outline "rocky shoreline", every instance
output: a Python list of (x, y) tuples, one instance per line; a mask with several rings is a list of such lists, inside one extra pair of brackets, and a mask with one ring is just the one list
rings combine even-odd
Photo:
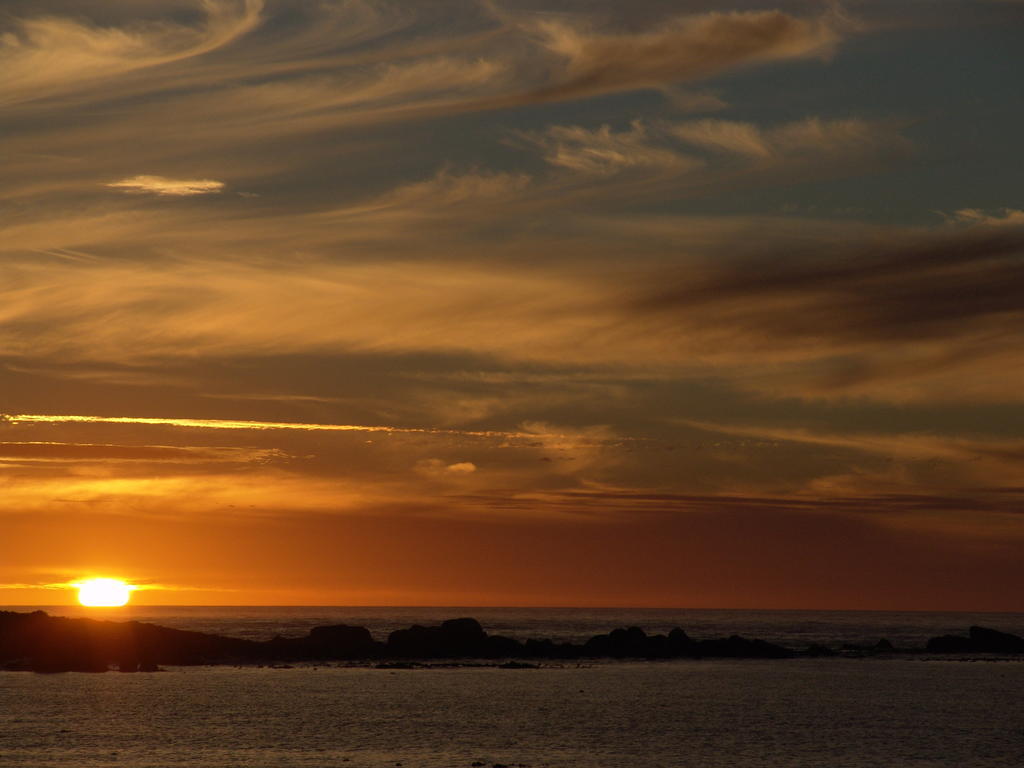
[(155, 671), (162, 665), (285, 664), (292, 662), (361, 661), (392, 669), (417, 667), (430, 660), (491, 660), (496, 667), (531, 668), (540, 660), (637, 659), (642, 660), (724, 658), (776, 659), (833, 656), (866, 656), (904, 654), (1024, 654), (1024, 638), (984, 627), (971, 627), (966, 636), (947, 635), (930, 639), (925, 648), (897, 649), (885, 638), (870, 646), (845, 646), (840, 650), (818, 645), (797, 651), (761, 640), (737, 636), (695, 640), (679, 627), (666, 634), (648, 635), (638, 627), (622, 628), (593, 637), (581, 644), (558, 643), (548, 639), (519, 640), (487, 633), (474, 618), (455, 618), (434, 626), (414, 626), (392, 632), (384, 642), (375, 640), (367, 628), (345, 625), (315, 626), (306, 637), (255, 641), (176, 629), (136, 621), (116, 622), (84, 618), (53, 617), (42, 611), (27, 613), (0, 611), (0, 670), (54, 673), (73, 671), (102, 672), (113, 668), (124, 672)]

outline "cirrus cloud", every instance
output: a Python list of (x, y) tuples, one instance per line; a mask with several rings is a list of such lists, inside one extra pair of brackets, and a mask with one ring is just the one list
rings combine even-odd
[(14, 104), (66, 93), (73, 89), (97, 85), (119, 75), (202, 55), (227, 45), (253, 30), (261, 23), (264, 0), (203, 0), (199, 5), (205, 16), (204, 23), (194, 27), (167, 22), (130, 24), (118, 27), (102, 27), (59, 16), (44, 15), (16, 20), (13, 30), (0, 34), (0, 103)]
[(220, 193), (226, 185), (221, 181), (201, 179), (195, 180), (172, 179), (159, 176), (147, 175), (139, 175), (107, 184), (108, 187), (119, 189), (131, 193), (147, 193), (165, 196), (188, 196)]

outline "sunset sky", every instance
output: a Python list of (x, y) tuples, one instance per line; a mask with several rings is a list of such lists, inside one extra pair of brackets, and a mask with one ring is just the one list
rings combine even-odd
[(74, 580), (109, 575), (142, 586), (133, 601), (148, 604), (533, 605), (1024, 610), (1024, 1), (702, 2), (655, 0), (2, 0), (0, 33), (0, 605), (72, 603)]

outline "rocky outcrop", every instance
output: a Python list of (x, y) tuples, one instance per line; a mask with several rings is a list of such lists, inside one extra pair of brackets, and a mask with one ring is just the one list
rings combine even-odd
[(306, 638), (288, 638), (276, 637), (268, 643), (271, 657), (276, 660), (351, 660), (379, 658), (384, 655), (385, 648), (383, 644), (374, 640), (367, 628), (342, 624), (314, 627)]
[(1024, 638), (1016, 635), (978, 626), (970, 626), (968, 637), (952, 635), (945, 635), (933, 638), (928, 641), (927, 650), (933, 653), (981, 653), (1024, 654)]
[(692, 658), (714, 657), (721, 658), (786, 658), (794, 655), (788, 649), (760, 640), (752, 640), (736, 635), (727, 638), (696, 641), (690, 639), (682, 629), (676, 628), (667, 635), (647, 635), (641, 628), (632, 627), (614, 630), (610, 633), (593, 637), (584, 644), (582, 656), (599, 658), (630, 658), (655, 659), (687, 657)]
[(494, 659), (524, 656), (525, 651), (522, 644), (510, 638), (488, 635), (476, 619), (470, 618), (459, 618), (445, 621), (440, 626), (426, 627), (417, 624), (409, 628), (392, 632), (387, 639), (386, 652), (390, 657), (423, 659), (452, 658)]
[[(457, 618), (432, 626), (416, 626), (392, 632), (384, 643), (375, 640), (366, 628), (341, 624), (315, 627), (305, 638), (276, 638), (261, 642), (168, 628), (139, 622), (119, 622), (53, 617), (43, 612), (23, 613), (0, 611), (0, 668), (54, 672), (99, 672), (114, 668), (124, 672), (153, 671), (164, 665), (284, 663), (290, 661), (373, 660), (392, 665), (432, 659), (540, 660), (716, 658), (780, 659), (795, 656), (829, 656), (838, 653), (816, 644), (798, 654), (776, 644), (735, 635), (726, 638), (695, 640), (678, 627), (665, 634), (648, 635), (639, 627), (621, 628), (593, 637), (582, 644), (557, 643), (549, 639), (531, 639), (524, 642), (487, 633), (474, 618)], [(1024, 654), (1024, 638), (982, 627), (971, 627), (967, 637), (948, 635), (931, 639), (926, 650), (935, 653), (981, 653)], [(858, 649), (860, 655), (897, 652), (887, 640), (868, 648)]]
[(667, 638), (660, 637), (666, 641), (661, 643), (647, 636), (644, 631), (637, 627), (615, 629), (608, 634), (598, 635), (591, 638), (584, 644), (583, 649), (585, 655), (593, 657), (632, 658), (653, 658), (661, 655), (665, 651), (661, 646), (667, 647)]
[(967, 653), (971, 651), (971, 647), (970, 638), (952, 635), (944, 635), (942, 636), (934, 637), (929, 640), (926, 647), (927, 651), (934, 653)]
[(973, 648), (978, 652), (1016, 654), (1024, 653), (1024, 638), (1012, 634), (972, 625), (969, 629), (970, 640)]
[(239, 639), (173, 629), (137, 622), (118, 622), (52, 617), (41, 611), (30, 613), (0, 612), (0, 663), (9, 668), (22, 668), (42, 672), (83, 671), (105, 671), (113, 664), (125, 672), (155, 668), (157, 664), (190, 665), (206, 663), (246, 662), (261, 658), (262, 644)]
[(715, 640), (692, 641), (681, 628), (664, 635), (647, 635), (640, 627), (620, 628), (594, 637), (581, 645), (534, 638), (524, 642), (486, 633), (478, 621), (469, 617), (449, 620), (437, 626), (416, 626), (392, 632), (385, 643), (374, 640), (367, 628), (344, 625), (320, 626), (301, 638), (275, 637), (265, 643), (174, 629), (136, 622), (117, 622), (52, 617), (42, 612), (27, 614), (0, 611), (0, 664), (9, 669), (29, 669), (41, 672), (82, 671), (104, 671), (113, 667), (125, 672), (156, 670), (158, 666), (239, 663), (281, 663), (289, 661), (457, 659), (550, 659), (629, 658), (644, 659), (720, 657), (779, 658), (791, 655), (785, 648), (736, 636)]

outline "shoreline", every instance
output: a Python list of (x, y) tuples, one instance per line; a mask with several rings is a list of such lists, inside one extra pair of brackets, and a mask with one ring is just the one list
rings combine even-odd
[(759, 659), (919, 657), (923, 654), (983, 659), (985, 654), (1024, 656), (1024, 637), (973, 625), (966, 635), (944, 635), (931, 638), (923, 648), (897, 648), (884, 637), (872, 645), (843, 645), (839, 649), (816, 643), (800, 650), (735, 634), (728, 637), (694, 639), (678, 626), (666, 634), (649, 635), (639, 627), (617, 628), (580, 644), (533, 638), (522, 642), (505, 636), (488, 634), (477, 619), (466, 617), (446, 620), (435, 626), (416, 625), (391, 632), (384, 643), (374, 639), (367, 628), (342, 624), (313, 627), (304, 638), (275, 637), (260, 641), (176, 629), (136, 621), (118, 622), (86, 618), (58, 618), (41, 611), (26, 613), (0, 611), (0, 669), (52, 673), (75, 671), (100, 672), (116, 669), (125, 672), (153, 672), (164, 666), (323, 664), (333, 662), (358, 662), (396, 670), (485, 663), (489, 666), (526, 669), (538, 667), (540, 662), (585, 662), (605, 660)]

